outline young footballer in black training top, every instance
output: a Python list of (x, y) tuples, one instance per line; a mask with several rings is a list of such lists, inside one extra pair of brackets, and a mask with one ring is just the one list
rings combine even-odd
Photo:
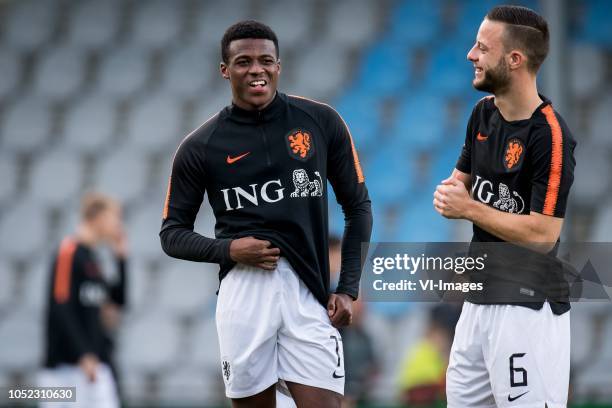
[[(116, 320), (116, 310), (125, 305), (126, 267), (126, 242), (121, 219), (121, 209), (118, 203), (111, 198), (97, 193), (90, 193), (82, 199), (81, 220), (75, 234), (64, 238), (52, 263), (47, 316), (45, 370), (41, 375), (40, 386), (76, 387), (77, 401), (65, 404), (71, 407), (120, 407), (116, 384), (111, 367), (112, 341), (108, 336), (108, 323)], [(116, 256), (119, 280), (112, 284), (104, 278), (94, 252), (95, 246), (110, 242)], [(51, 407), (65, 406), (55, 402), (47, 404)]]
[[(466, 219), (474, 223), (473, 243), (504, 241), (526, 246), (534, 243), (538, 251), (554, 256), (563, 222), (575, 164), (573, 154), (575, 142), (566, 124), (547, 99), (536, 91), (536, 74), (549, 49), (549, 33), (546, 21), (530, 9), (511, 6), (499, 6), (490, 11), (480, 26), (475, 44), (466, 56), (475, 68), (474, 88), (494, 94), (477, 103), (469, 120), (464, 147), (452, 176), (439, 186), (434, 194), (434, 208), (445, 217)], [(548, 294), (546, 283), (558, 278), (553, 271), (534, 270), (530, 275), (507, 267), (506, 276), (472, 275), (471, 279), (486, 283), (484, 293), (474, 293), (468, 296), (458, 323), (447, 373), (448, 407), (566, 407), (568, 393), (570, 350), (569, 302)], [(512, 301), (500, 303), (501, 288)]]
[[(336, 328), (351, 323), (351, 302), (358, 296), (361, 243), (369, 241), (372, 221), (370, 203), (357, 153), (347, 126), (337, 112), (325, 104), (277, 92), (277, 82), (281, 70), (277, 37), (269, 27), (254, 21), (244, 21), (229, 27), (222, 40), (221, 75), (231, 83), (233, 102), (185, 138), (175, 154), (160, 233), (163, 250), (171, 256), (187, 260), (218, 263), (220, 267), (220, 284), (216, 315), (221, 357), (220, 368), (228, 396), (235, 406), (273, 406), (275, 402), (275, 385), (280, 379), (285, 382), (298, 406), (339, 407), (344, 384), (342, 341)], [(331, 183), (345, 215), (345, 228), (342, 252), (342, 271), (336, 293), (329, 295), (327, 180)], [(193, 231), (195, 219), (206, 191), (216, 218), (215, 238), (205, 237)]]

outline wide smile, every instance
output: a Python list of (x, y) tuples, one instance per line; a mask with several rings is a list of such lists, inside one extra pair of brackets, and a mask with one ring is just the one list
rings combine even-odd
[(483, 73), (484, 70), (482, 68), (475, 66), (474, 67), (474, 72), (475, 76), (478, 76)]
[(267, 87), (268, 83), (268, 81), (264, 79), (257, 79), (259, 80), (254, 80), (249, 82), (249, 87), (254, 90), (258, 91), (262, 91), (263, 90)]

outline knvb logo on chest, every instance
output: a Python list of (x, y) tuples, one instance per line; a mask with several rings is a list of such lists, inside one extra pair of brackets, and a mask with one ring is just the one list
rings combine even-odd
[[(263, 202), (270, 203), (277, 203), (285, 198), (284, 188), (281, 179), (275, 179), (264, 182), (261, 186), (257, 183), (250, 184), (248, 188), (236, 187), (221, 189), (220, 191), (223, 195), (226, 211), (238, 210), (243, 208), (247, 205), (258, 206)], [(310, 180), (308, 173), (305, 169), (295, 169), (292, 174), (292, 179), (294, 188), (290, 195), (291, 198), (318, 197), (323, 197), (323, 182), (319, 172), (315, 171), (313, 180)]]
[[(482, 203), (489, 204), (501, 211), (520, 214), (525, 210), (525, 203), (522, 197), (515, 191), (511, 191), (507, 185), (500, 182), (496, 190), (493, 183), (493, 182), (485, 179), (478, 175), (477, 175), (472, 187), (472, 196)], [(497, 194), (494, 193), (497, 189)]]

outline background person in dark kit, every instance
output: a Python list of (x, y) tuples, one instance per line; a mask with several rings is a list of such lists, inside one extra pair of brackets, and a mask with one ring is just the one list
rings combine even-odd
[[(111, 365), (113, 345), (112, 332), (118, 324), (120, 309), (125, 305), (127, 244), (123, 226), (121, 208), (118, 202), (107, 196), (97, 193), (89, 193), (83, 197), (81, 207), (81, 219), (74, 234), (63, 239), (51, 264), (51, 275), (47, 315), (45, 368), (40, 376), (40, 386), (76, 387), (77, 401), (64, 404), (68, 407), (93, 407), (114, 408), (120, 405), (116, 382)], [(116, 258), (118, 270), (118, 281), (111, 284), (104, 277), (94, 251), (96, 246), (110, 244)], [(65, 406), (55, 402), (46, 404), (51, 407)]]

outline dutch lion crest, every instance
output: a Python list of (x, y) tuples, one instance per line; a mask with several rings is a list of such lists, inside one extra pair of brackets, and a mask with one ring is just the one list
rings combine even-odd
[(293, 171), (293, 182), (296, 189), (289, 195), (294, 198), (299, 197), (306, 197), (310, 196), (315, 197), (321, 197), (323, 194), (323, 186), (321, 177), (319, 172), (315, 171), (314, 173), (318, 179), (310, 180), (306, 170), (302, 169), (297, 169)]
[(287, 147), (289, 152), (292, 157), (301, 161), (306, 161), (312, 156), (314, 151), (313, 139), (310, 132), (302, 129), (295, 129), (288, 133), (285, 139), (287, 143)]

